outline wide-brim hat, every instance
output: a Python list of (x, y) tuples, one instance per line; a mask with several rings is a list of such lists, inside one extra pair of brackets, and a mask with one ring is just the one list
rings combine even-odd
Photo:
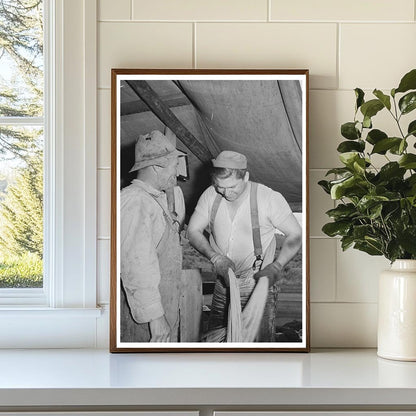
[(136, 142), (135, 149), (135, 165), (129, 170), (132, 172), (146, 167), (155, 165), (164, 167), (168, 165), (169, 162), (172, 158), (186, 155), (187, 154), (177, 149), (174, 145), (164, 134), (157, 130), (155, 130), (150, 133), (145, 135), (140, 135)]

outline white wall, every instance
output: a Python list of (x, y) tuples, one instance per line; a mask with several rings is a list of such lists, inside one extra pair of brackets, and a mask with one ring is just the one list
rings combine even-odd
[[(326, 238), (320, 230), (326, 219), (324, 212), (334, 204), (315, 183), (324, 177), (325, 170), (337, 164), (336, 144), (340, 139), (339, 128), (341, 123), (352, 120), (354, 113), (354, 87), (361, 87), (370, 93), (375, 88), (390, 90), (409, 69), (416, 67), (416, 43), (415, 0), (211, 0), (99, 0), (98, 20), (98, 104), (99, 112), (98, 169), (98, 300), (105, 305), (109, 302), (110, 190), (110, 68), (306, 68), (310, 68), (310, 147), (309, 162), (311, 226), (310, 230), (311, 268), (311, 338), (313, 347), (376, 347), (377, 279), (378, 272), (389, 265), (387, 261), (354, 251), (342, 253), (337, 240)], [(99, 344), (106, 348), (106, 327), (104, 323)], [(381, 118), (382, 126), (388, 125), (389, 120)]]

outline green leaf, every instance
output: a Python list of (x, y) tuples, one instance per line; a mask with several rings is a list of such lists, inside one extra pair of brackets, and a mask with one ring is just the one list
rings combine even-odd
[(341, 242), (341, 246), (343, 251), (344, 251), (352, 246), (354, 242), (354, 240), (353, 236), (351, 236), (347, 235), (347, 236), (342, 237)]
[(362, 123), (363, 127), (364, 128), (372, 128), (372, 124), (371, 117), (370, 117), (366, 115), (366, 117), (365, 115)]
[(399, 87), (395, 89), (395, 93), (400, 92), (405, 92), (412, 89), (416, 89), (416, 69), (411, 70), (411, 71), (404, 75), (400, 82)]
[(366, 160), (361, 158), (358, 159), (353, 162), (353, 168), (355, 172), (362, 174), (365, 172), (366, 164)]
[(390, 162), (386, 164), (380, 169), (380, 170), (378, 174), (379, 178), (383, 181), (388, 181), (392, 179), (390, 178), (396, 177), (402, 179), (406, 171), (405, 169), (400, 167), (399, 163), (395, 162)]
[(387, 246), (387, 253), (386, 257), (391, 261), (395, 261), (398, 258), (402, 258), (402, 251), (398, 242), (397, 239), (390, 240)]
[(416, 169), (416, 155), (414, 154), (409, 153), (404, 155), (399, 159), (399, 161), (398, 162), (401, 167), (407, 169)]
[(377, 204), (371, 208), (370, 209), (370, 216), (369, 214), (370, 219), (374, 220), (380, 217), (382, 212), (383, 206), (380, 202), (379, 204)]
[(402, 155), (405, 149), (406, 151), (407, 145), (407, 141), (404, 139), (403, 139), (400, 144), (399, 148), (399, 152), (398, 154)]
[(364, 102), (364, 96), (365, 94), (363, 90), (359, 88), (355, 88), (356, 102), (356, 111), (358, 111), (358, 110)]
[(368, 209), (374, 206), (383, 201), (387, 201), (390, 200), (386, 197), (381, 195), (364, 195), (361, 199), (357, 205), (357, 207), (360, 211), (364, 212)]
[(399, 107), (402, 114), (406, 114), (412, 111), (416, 108), (416, 92), (411, 92), (403, 96), (399, 101)]
[(361, 111), (364, 116), (365, 117), (370, 118), (376, 115), (379, 111), (383, 109), (384, 107), (383, 103), (381, 102), (377, 99), (373, 99), (364, 103), (361, 107)]
[(322, 228), (322, 231), (327, 235), (331, 237), (336, 237), (334, 236), (339, 235), (341, 236), (346, 235), (352, 224), (348, 221), (337, 221), (335, 222), (325, 224)]
[(384, 94), (381, 90), (374, 89), (373, 94), (381, 101), (385, 108), (386, 107), (389, 111), (391, 108), (391, 103), (390, 98), (389, 96)]
[(402, 139), (394, 137), (391, 138), (389, 137), (379, 141), (375, 144), (371, 153), (374, 154), (384, 154), (390, 149), (394, 146), (400, 146)]
[(381, 140), (386, 138), (389, 136), (384, 132), (383, 131), (376, 129), (374, 129), (370, 131), (367, 136), (366, 141), (373, 145), (374, 145)]
[(342, 163), (349, 167), (352, 167), (354, 162), (361, 157), (359, 155), (357, 152), (346, 152), (339, 155), (339, 158)]
[(331, 169), (326, 172), (326, 176), (331, 175), (329, 174), (344, 175), (347, 173), (350, 173), (351, 171), (352, 170), (346, 167), (342, 167), (344, 168), (335, 168)]
[(415, 136), (416, 138), (416, 120), (415, 120), (411, 122), (408, 127), (408, 136), (411, 135)]
[(354, 246), (354, 248), (367, 253), (367, 254), (375, 256), (383, 254), (381, 250), (381, 247), (379, 248), (373, 246), (373, 244), (371, 244), (368, 242), (356, 242)]
[(318, 185), (320, 185), (326, 193), (330, 194), (330, 185), (329, 181), (323, 180), (322, 180), (318, 182)]
[(405, 150), (407, 149), (408, 145), (407, 141), (404, 139), (399, 139), (401, 140), (400, 143), (393, 146), (389, 149), (390, 153), (398, 155), (402, 155)]
[(350, 178), (344, 179), (340, 182), (335, 184), (331, 187), (331, 198), (335, 200), (340, 198), (345, 195), (345, 191), (349, 188), (353, 187), (357, 184), (358, 180), (356, 177), (352, 176)]
[(336, 220), (337, 220), (349, 217), (355, 214), (357, 211), (354, 205), (350, 203), (348, 204), (341, 204), (339, 205), (335, 208), (327, 211), (326, 214), (330, 217)]
[(364, 241), (365, 237), (369, 234), (373, 234), (373, 230), (371, 226), (369, 225), (359, 225), (354, 227), (352, 234), (355, 239), (356, 240), (360, 240)]
[(357, 141), (347, 141), (341, 142), (337, 148), (337, 151), (341, 153), (350, 152), (352, 151), (363, 152), (365, 148), (365, 142), (361, 140)]
[(412, 226), (407, 228), (399, 235), (398, 240), (399, 243), (402, 248), (406, 251), (414, 255), (416, 254), (416, 226)]
[(355, 140), (361, 137), (361, 133), (357, 127), (357, 122), (348, 122), (341, 125), (341, 135), (347, 139), (350, 140)]

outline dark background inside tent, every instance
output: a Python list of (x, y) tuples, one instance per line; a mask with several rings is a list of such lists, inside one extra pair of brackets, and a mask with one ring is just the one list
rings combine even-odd
[[(188, 219), (192, 213), (200, 195), (210, 185), (209, 170), (211, 164), (210, 159), (223, 150), (233, 150), (247, 155), (250, 180), (262, 183), (284, 195), (299, 220), (302, 210), (302, 90), (298, 80), (191, 80), (182, 81), (158, 80), (145, 82), (137, 81), (121, 82), (120, 134), (121, 142), (121, 187), (127, 186), (136, 175), (128, 173), (134, 163), (134, 148), (137, 137), (155, 130), (164, 131), (166, 125), (177, 134), (177, 147), (188, 154), (190, 178), (187, 182), (179, 182), (184, 194)], [(281, 285), (277, 301), (267, 306), (262, 325), (271, 325), (275, 328), (272, 342), (301, 342), (303, 329), (302, 312), (302, 249), (297, 254), (284, 268), (285, 283)], [(202, 282), (202, 311), (200, 328), (201, 334), (205, 333), (211, 305), (216, 276), (213, 272), (211, 263), (195, 250), (185, 237), (183, 241), (183, 270), (200, 270)], [(205, 149), (205, 162), (201, 161), (182, 141), (180, 131), (188, 133)], [(285, 238), (277, 234), (277, 255)], [(150, 98), (138, 88), (139, 83), (145, 90), (150, 88)], [(148, 104), (139, 98), (138, 91)], [(150, 109), (156, 102), (156, 108)]]
[[(169, 108), (179, 121), (214, 157), (222, 150), (233, 150), (247, 155), (251, 180), (262, 183), (283, 194), (294, 212), (301, 212), (302, 208), (302, 91), (298, 80), (190, 80), (182, 81), (158, 80), (146, 82), (158, 98)], [(128, 173), (134, 162), (134, 144), (139, 135), (146, 134), (153, 130), (164, 131), (165, 125), (126, 82), (121, 81), (121, 135), (121, 187), (127, 186), (135, 176)], [(188, 216), (191, 214), (200, 195), (210, 183), (208, 169), (209, 163), (203, 163), (183, 144), (178, 136), (177, 147), (188, 154), (190, 177), (188, 181), (180, 183), (185, 198)]]

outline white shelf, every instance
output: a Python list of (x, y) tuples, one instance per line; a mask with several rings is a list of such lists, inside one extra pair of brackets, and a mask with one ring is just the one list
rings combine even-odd
[(148, 406), (212, 406), (272, 406), (277, 408), (294, 406), (378, 406), (409, 406), (416, 409), (416, 363), (397, 362), (377, 358), (375, 350), (317, 350), (310, 353), (261, 353), (227, 354), (223, 353), (111, 354), (103, 350), (0, 350), (0, 410), (8, 408), (24, 408), (78, 406), (98, 406), (102, 407), (133, 406), (137, 408)]

